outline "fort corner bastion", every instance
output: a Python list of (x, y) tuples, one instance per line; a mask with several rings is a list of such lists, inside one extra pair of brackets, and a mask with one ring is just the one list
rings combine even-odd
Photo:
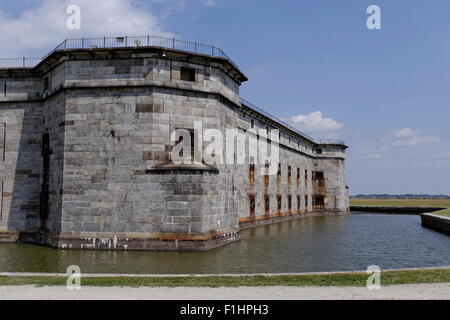
[[(269, 223), (315, 215), (348, 214), (349, 206), (344, 167), (346, 144), (341, 141), (317, 141), (240, 98), (239, 86), (248, 80), (232, 60), (216, 47), (171, 39), (148, 36), (66, 40), (43, 59), (0, 59), (0, 177), (1, 181), (0, 242), (27, 242), (67, 249), (96, 249), (207, 250), (239, 240), (241, 229)], [(177, 164), (170, 161), (174, 144), (172, 132), (181, 129), (197, 134), (195, 123), (201, 123), (202, 130), (213, 128), (225, 132), (229, 128), (251, 133), (253, 129), (278, 132), (279, 160), (275, 174), (260, 174), (268, 165), (248, 159), (243, 163), (209, 165), (204, 163)], [(241, 152), (236, 150), (232, 158)]]

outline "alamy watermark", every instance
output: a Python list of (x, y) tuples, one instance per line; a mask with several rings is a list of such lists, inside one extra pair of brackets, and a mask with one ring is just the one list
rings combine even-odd
[(66, 284), (68, 290), (80, 290), (81, 288), (81, 270), (79, 266), (75, 265), (70, 265), (67, 269), (66, 273), (68, 277)]
[(271, 130), (259, 128), (258, 129), (252, 128), (245, 131), (241, 129), (228, 129), (222, 130), (209, 128), (205, 130), (201, 121), (194, 121), (194, 129), (179, 128), (171, 132), (170, 138), (170, 142), (173, 147), (170, 153), (170, 159), (173, 164), (177, 165), (186, 164), (190, 165), (195, 164), (219, 165), (250, 164), (257, 164), (261, 165), (260, 175), (274, 175), (277, 173), (279, 161), (279, 141), (280, 135), (279, 130), (275, 129)]
[(380, 30), (381, 28), (381, 8), (377, 5), (370, 5), (367, 9), (367, 14), (371, 14), (370, 15), (367, 19), (366, 24), (368, 29), (371, 30)]
[(81, 29), (81, 8), (77, 5), (71, 5), (67, 7), (66, 12), (69, 16), (66, 21), (66, 25), (67, 29), (72, 30), (77, 30)]
[[(66, 25), (67, 29), (72, 30), (77, 30), (81, 29), (81, 10), (80, 6), (76, 5), (69, 5), (66, 10), (66, 14), (69, 15), (66, 21)], [(366, 13), (370, 15), (366, 21), (366, 25), (369, 30), (381, 30), (381, 9), (379, 5), (371, 5), (367, 7)]]
[(370, 290), (377, 289), (377, 290), (381, 289), (381, 268), (376, 265), (372, 265), (367, 268), (366, 273), (370, 275), (367, 280), (367, 288)]

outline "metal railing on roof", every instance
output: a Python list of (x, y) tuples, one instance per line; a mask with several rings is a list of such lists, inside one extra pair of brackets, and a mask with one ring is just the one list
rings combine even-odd
[(345, 145), (345, 141), (338, 139), (318, 139), (314, 141), (319, 144), (330, 144)]
[(236, 63), (219, 48), (212, 45), (208, 45), (196, 42), (180, 40), (173, 38), (169, 38), (158, 36), (133, 36), (131, 37), (125, 36), (123, 37), (110, 37), (88, 38), (68, 39), (64, 41), (45, 56), (41, 58), (8, 58), (0, 59), (0, 68), (32, 68), (52, 54), (54, 52), (59, 50), (76, 49), (114, 48), (158, 47), (172, 49), (207, 55), (227, 59), (231, 64), (237, 68)]
[(0, 58), (0, 68), (31, 68), (35, 67), (38, 63), (42, 61), (42, 58)]
[(241, 104), (242, 104), (272, 120), (278, 123), (292, 131), (309, 140), (312, 141), (317, 144), (332, 144), (345, 145), (345, 142), (343, 140), (323, 139), (315, 139), (284, 121), (262, 109), (242, 98), (240, 98)]

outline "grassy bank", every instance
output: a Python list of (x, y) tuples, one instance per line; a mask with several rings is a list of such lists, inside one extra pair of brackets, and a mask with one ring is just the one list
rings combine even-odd
[(450, 209), (441, 211), (433, 212), (433, 214), (446, 217), (450, 217)]
[(431, 207), (446, 208), (450, 208), (450, 199), (350, 199), (350, 206), (381, 206), (404, 207)]
[[(142, 286), (159, 287), (178, 287), (182, 286), (193, 287), (227, 287), (250, 286), (366, 286), (368, 275), (364, 273), (337, 273), (333, 274), (316, 275), (272, 276), (243, 276), (237, 277), (225, 276), (197, 277), (193, 276), (181, 277), (149, 277), (145, 278), (129, 277), (105, 278), (82, 278), (82, 285), (87, 286), (123, 286), (138, 287)], [(390, 271), (382, 272), (381, 277), (382, 285), (406, 284), (411, 283), (429, 283), (450, 282), (450, 268), (448, 269), (418, 270), (398, 271)], [(44, 276), (34, 277), (0, 276), (0, 286), (17, 285), (60, 286), (66, 286), (66, 277), (52, 277)]]

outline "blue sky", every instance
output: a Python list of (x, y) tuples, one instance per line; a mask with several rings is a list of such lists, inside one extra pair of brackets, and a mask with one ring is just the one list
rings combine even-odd
[[(1, 56), (40, 56), (68, 37), (128, 34), (160, 34), (217, 45), (227, 53), (250, 79), (241, 89), (241, 96), (272, 113), (287, 120), (315, 137), (340, 137), (348, 143), (347, 182), (352, 193), (450, 193), (450, 0), (399, 0), (393, 1), (371, 0), (295, 0), (290, 1), (260, 0), (157, 0), (146, 1), (108, 0), (93, 1), (83, 0), (38, 0), (12, 1), (0, 0), (0, 39), (4, 45), (0, 49)], [(82, 30), (66, 30), (63, 25), (66, 18), (65, 9), (68, 4), (80, 4), (82, 14)], [(366, 26), (368, 5), (380, 5), (382, 30), (369, 30)]]

